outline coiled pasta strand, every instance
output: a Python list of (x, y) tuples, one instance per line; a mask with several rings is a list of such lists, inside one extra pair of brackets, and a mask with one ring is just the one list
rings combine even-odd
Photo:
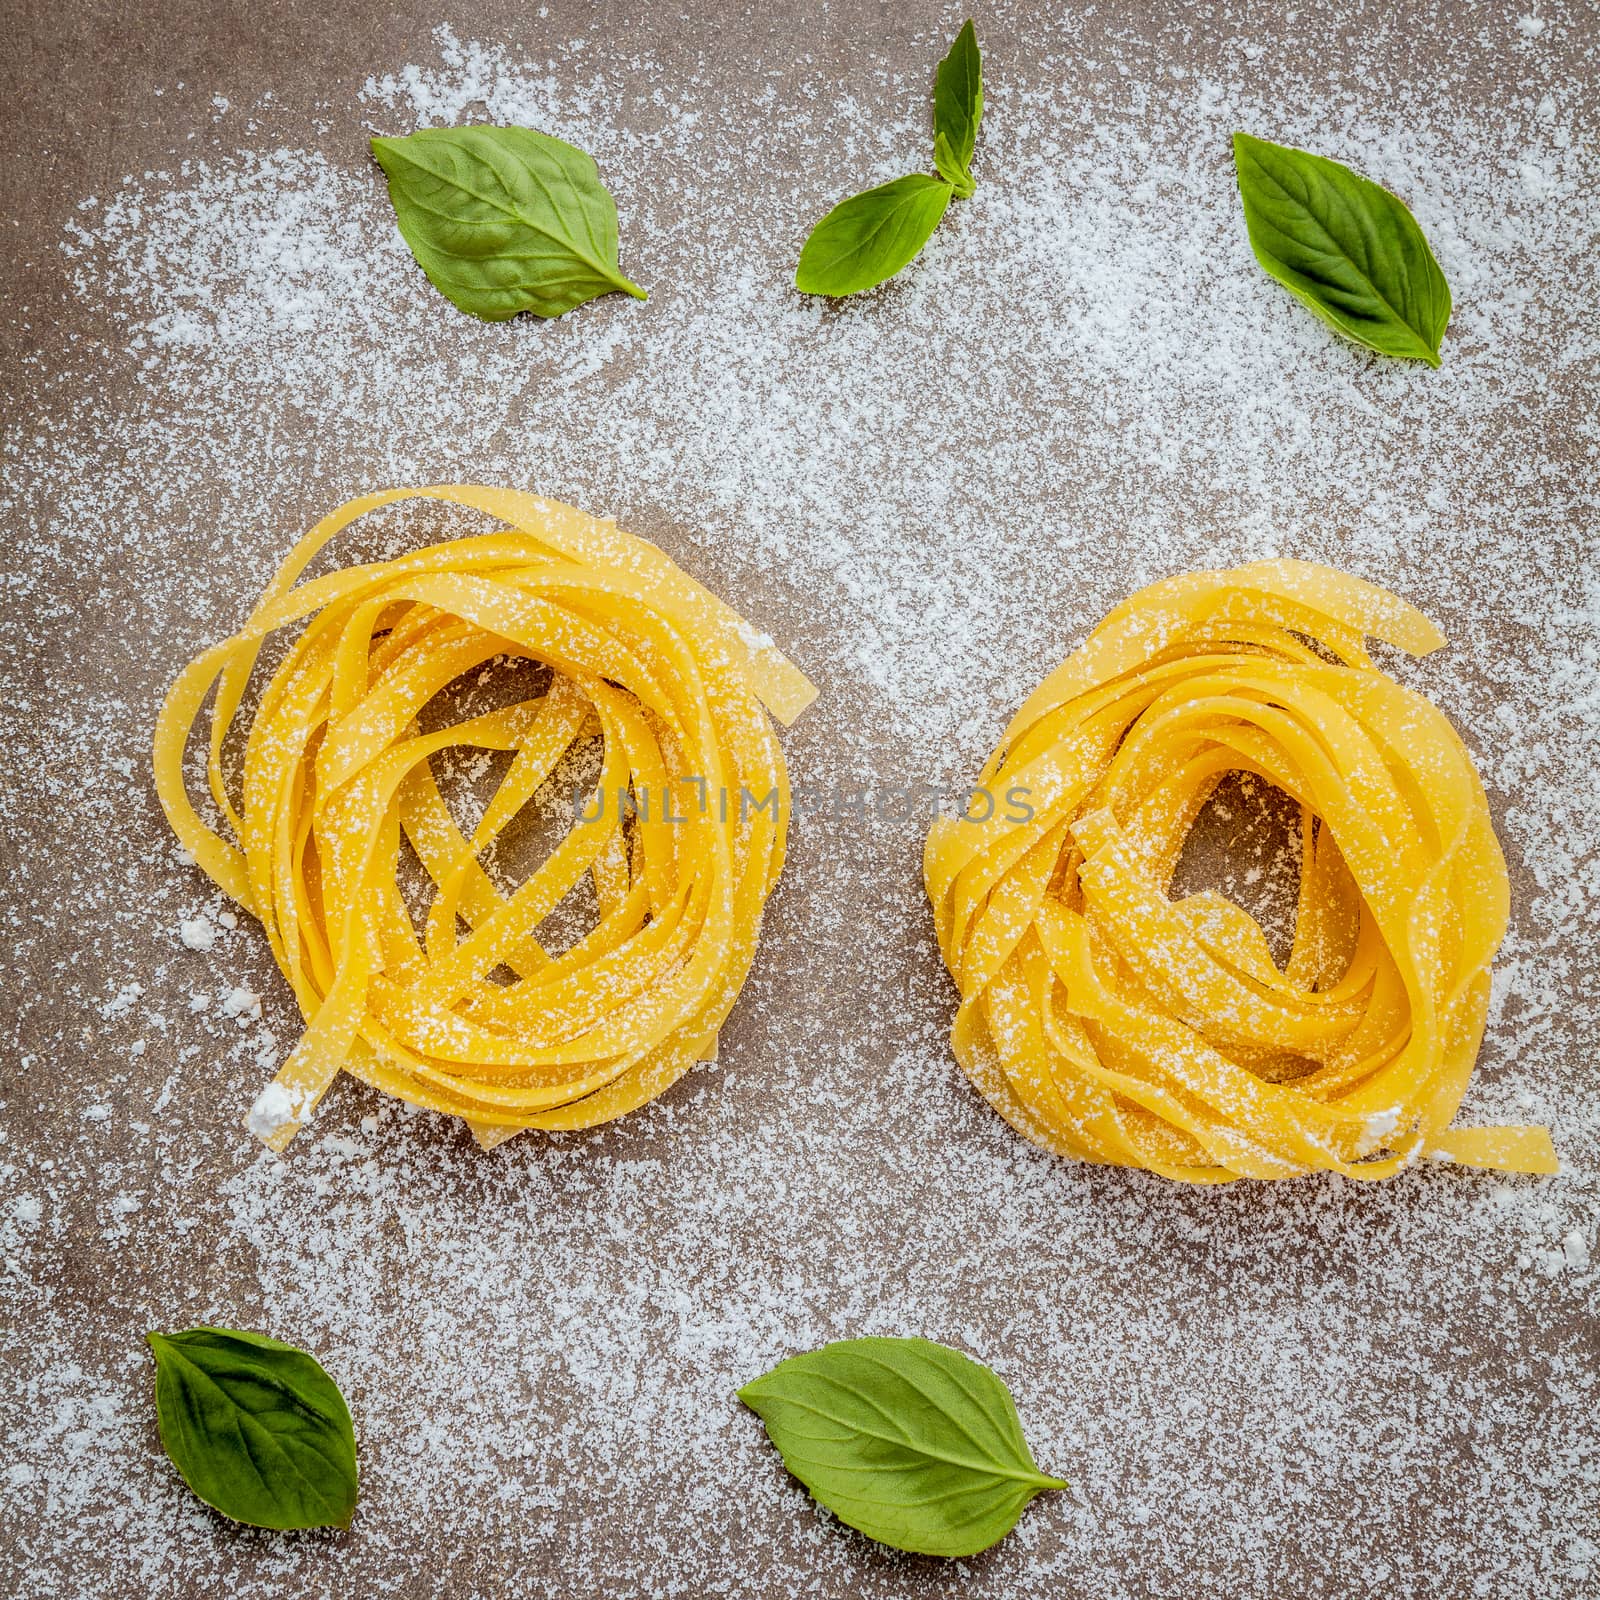
[[(1385, 591), (1328, 568), (1285, 559), (1159, 581), (1118, 606), (1022, 706), (979, 780), (988, 793), (1027, 791), (1032, 820), (940, 818), (928, 837), (924, 867), (942, 954), (960, 992), (952, 1049), (978, 1088), (1025, 1136), (1070, 1158), (1146, 1168), (1184, 1182), (1279, 1178), (1325, 1169), (1363, 1180), (1384, 1179), (1421, 1156), (1516, 1172), (1555, 1172), (1555, 1150), (1542, 1127), (1452, 1128), (1486, 1025), (1492, 959), (1507, 926), (1509, 891), (1504, 862), (1468, 751), (1439, 710), (1377, 669), (1364, 647), (1370, 635), (1420, 656), (1445, 642), (1422, 614)], [(1280, 970), (1256, 921), (1218, 893), (1168, 898), (1187, 832), (1226, 773), (1249, 773), (1285, 792), (1301, 809), (1302, 868), (1292, 955)]]
[[(783, 757), (765, 710), (787, 725), (816, 695), (804, 675), (652, 545), (562, 504), (506, 489), (438, 486), (373, 493), (338, 508), (293, 548), (240, 632), (201, 654), (173, 683), (154, 732), (155, 785), (173, 830), (219, 887), (260, 920), (308, 1026), (250, 1120), (271, 1147), (282, 1150), (341, 1069), (408, 1103), (464, 1117), (486, 1147), (525, 1128), (578, 1129), (613, 1119), (659, 1095), (697, 1059), (708, 1059), (753, 960), (764, 904), (781, 871), (789, 809)], [(577, 740), (603, 738), (599, 801), (520, 887), (504, 894), (481, 861)], [(296, 583), (325, 544), (367, 511), (419, 497), (491, 515), (501, 530), (451, 541)], [(448, 683), (502, 655), (544, 662), (553, 675), (543, 695), (424, 734), (417, 715)], [(457, 827), (433, 777), (432, 756), (459, 749), (511, 752), (511, 766), (469, 838)], [(224, 747), (264, 641), (279, 628), (300, 630), (265, 687), (249, 727), (236, 788), (224, 770)], [(587, 873), (600, 911), (594, 929), (558, 955), (542, 947), (538, 927)], [(186, 791), (182, 761), (190, 732), (213, 689), (207, 771), (223, 832), (203, 822)], [(397, 880), (403, 835), (432, 880), (432, 901), (418, 926)]]

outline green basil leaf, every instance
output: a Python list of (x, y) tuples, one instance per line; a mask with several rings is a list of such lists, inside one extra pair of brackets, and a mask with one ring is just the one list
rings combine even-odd
[(860, 1338), (833, 1343), (786, 1360), (739, 1391), (739, 1398), (758, 1413), (788, 1468), (823, 1506), (868, 1537), (901, 1550), (946, 1557), (973, 1555), (1005, 1537), (1035, 1494), (1067, 1485), (1037, 1470), (1008, 1390), (990, 1369), (955, 1350), (918, 1338)]
[(1406, 206), (1391, 193), (1340, 163), (1299, 150), (1240, 134), (1233, 141), (1239, 187), (1252, 249), (1262, 268), (1341, 334), (1383, 355), (1421, 359), (1438, 368), (1440, 346), (1451, 311), (1450, 289), (1423, 233)]
[(955, 198), (969, 199), (975, 191), (975, 182), (970, 173), (954, 157), (945, 134), (941, 131), (935, 135), (935, 166), (940, 175), (951, 185)]
[(802, 248), (796, 272), (796, 287), (803, 293), (843, 296), (871, 288), (894, 276), (916, 257), (941, 220), (953, 192), (951, 184), (916, 173), (886, 183), (840, 202), (817, 223)]
[(273, 1529), (348, 1526), (356, 1503), (358, 1486), (356, 1447), (350, 1414), (334, 1381), (311, 1355), (262, 1335), (203, 1326), (174, 1334), (150, 1333), (147, 1337), (155, 1356), (157, 1417), (163, 1446), (186, 1483), (204, 1502), (236, 1521)]
[(600, 295), (619, 290), (643, 301), (645, 292), (619, 272), (616, 206), (588, 154), (556, 138), (522, 127), (472, 126), (452, 129), (424, 129), (402, 138), (373, 137), (370, 148), (386, 174), (401, 234), (430, 281), (459, 309), (487, 321), (503, 321), (524, 310), (552, 318)]
[(936, 167), (962, 199), (971, 196), (975, 186), (970, 169), (983, 108), (980, 53), (972, 20), (966, 20), (949, 52), (936, 69), (933, 117)]

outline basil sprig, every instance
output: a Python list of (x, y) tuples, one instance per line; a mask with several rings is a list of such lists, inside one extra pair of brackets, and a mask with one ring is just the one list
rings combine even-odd
[(1440, 365), (1440, 346), (1451, 312), (1450, 289), (1426, 239), (1408, 208), (1395, 195), (1336, 161), (1237, 132), (1233, 140), (1238, 183), (1252, 249), (1262, 268), (1341, 334), (1378, 353)]
[(619, 290), (643, 301), (647, 294), (619, 271), (617, 208), (589, 155), (560, 139), (522, 127), (473, 126), (449, 129), (424, 129), (402, 138), (374, 137), (369, 143), (386, 174), (401, 235), (430, 281), (458, 308), (485, 321), (503, 321), (525, 310), (550, 319), (598, 296)]
[(262, 1335), (201, 1326), (181, 1333), (147, 1335), (155, 1357), (157, 1418), (163, 1446), (186, 1483), (200, 1499), (233, 1520), (274, 1530), (349, 1525), (356, 1503), (358, 1487), (356, 1446), (350, 1414), (337, 1386), (312, 1355)]
[(814, 227), (801, 250), (794, 282), (802, 293), (843, 296), (869, 289), (893, 277), (918, 255), (944, 216), (951, 197), (969, 198), (976, 188), (970, 167), (982, 112), (981, 60), (973, 23), (969, 18), (936, 72), (933, 110), (934, 160), (939, 179), (914, 173), (853, 196), (833, 208)]
[(974, 1555), (1006, 1536), (1035, 1495), (1066, 1484), (1037, 1470), (1008, 1389), (990, 1369), (958, 1351), (920, 1338), (863, 1338), (839, 1341), (784, 1361), (740, 1390), (739, 1398), (759, 1415), (786, 1465), (818, 1501), (846, 1523), (880, 1543), (911, 1552), (947, 1557)]

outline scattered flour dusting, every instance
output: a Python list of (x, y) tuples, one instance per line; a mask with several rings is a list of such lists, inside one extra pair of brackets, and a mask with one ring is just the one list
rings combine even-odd
[[(989, 50), (978, 186), (900, 282), (838, 307), (797, 298), (788, 281), (804, 229), (834, 198), (924, 160), (923, 73), (845, 99), (807, 62), (740, 79), (599, 57), (593, 38), (512, 49), (448, 33), (304, 118), (290, 143), (254, 136), (254, 109), (199, 86), (200, 134), (61, 217), (60, 258), (79, 329), (65, 349), (43, 336), (3, 438), (9, 771), (3, 818), (19, 858), (53, 863), (49, 896), (9, 885), (18, 1019), (0, 1129), (0, 1356), (7, 1377), (0, 1590), (51, 1600), (84, 1594), (712, 1596), (1265, 1596), (1579, 1600), (1600, 1585), (1600, 1127), (1594, 1090), (1600, 926), (1600, 468), (1596, 40), (1583, 8), (1439, 5), (1413, 23), (1460, 33), (1461, 72), (1425, 78), (1396, 29), (1376, 21), (1357, 62), (1311, 6), (1247, 38), (1140, 36), (1093, 9), (1041, 32), (1034, 6), (979, 19)], [(794, 777), (970, 779), (1010, 711), (1112, 603), (1154, 576), (1278, 553), (1331, 561), (1393, 587), (1441, 621), (1450, 647), (1392, 669), (1445, 707), (1475, 749), (1512, 868), (1515, 901), (1483, 1057), (1463, 1116), (1550, 1124), (1565, 1172), (1543, 1183), (1427, 1165), (1380, 1189), (1328, 1180), (1197, 1193), (1139, 1174), (1068, 1167), (1025, 1146), (974, 1097), (947, 1054), (950, 992), (934, 953), (911, 821), (802, 817), (753, 976), (714, 1064), (611, 1130), (479, 1151), (459, 1128), (340, 1083), (282, 1160), (253, 1141), (297, 1114), (269, 1081), (301, 1025), (254, 921), (231, 910), (166, 834), (146, 772), (153, 712), (175, 668), (239, 621), (288, 541), (341, 499), (381, 484), (459, 479), (523, 484), (617, 517), (701, 576), (810, 672), (824, 696), (785, 739)], [(1038, 1503), (1003, 1547), (956, 1570), (875, 1553), (808, 1506), (732, 1392), (779, 1357), (836, 1336), (919, 1332), (981, 1355), (1011, 1384), (1038, 1458), (1076, 1488)], [(399, 242), (364, 136), (478, 117), (531, 123), (591, 150), (620, 204), (623, 267), (652, 298), (600, 301), (554, 323), (472, 324), (430, 292)], [(350, 1534), (281, 1538), (226, 1529), (177, 1483), (154, 1434), (144, 1331), (208, 1321), (255, 1328), (314, 1348), (353, 1402), (364, 1494)], [(1347, 160), (1407, 197), (1440, 256), (1457, 303), (1440, 372), (1374, 360), (1338, 342), (1249, 261), (1227, 143), (1240, 126)], [(1239, 889), (1282, 899), (1292, 868), (1252, 860)], [(943, 17), (895, 49), (930, 63), (949, 30)]]

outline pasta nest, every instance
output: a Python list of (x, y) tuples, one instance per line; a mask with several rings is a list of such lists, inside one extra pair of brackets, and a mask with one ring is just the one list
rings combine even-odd
[[(1526, 1173), (1557, 1170), (1549, 1135), (1542, 1127), (1452, 1128), (1486, 1026), (1491, 960), (1507, 927), (1509, 884), (1481, 785), (1464, 745), (1440, 710), (1375, 667), (1364, 645), (1369, 635), (1421, 656), (1445, 642), (1427, 618), (1391, 594), (1331, 569), (1287, 559), (1159, 581), (1118, 606), (1022, 706), (981, 775), (980, 790), (1027, 800), (936, 821), (925, 847), (925, 878), (944, 959), (960, 992), (952, 1049), (975, 1085), (1021, 1133), (1065, 1157), (1139, 1167), (1187, 1182), (1282, 1178), (1319, 1170), (1381, 1180), (1422, 1156)], [(1300, 810), (1301, 863), (1292, 953), (1280, 968), (1260, 924), (1217, 892), (1169, 898), (1185, 838), (1220, 780), (1235, 771), (1277, 786)]]
[[(308, 1023), (303, 1036), (251, 1113), (250, 1126), (281, 1150), (341, 1069), (415, 1105), (464, 1117), (486, 1147), (525, 1128), (574, 1129), (605, 1122), (657, 1096), (697, 1060), (707, 1059), (752, 964), (764, 904), (782, 869), (789, 805), (783, 757), (766, 710), (787, 724), (816, 692), (780, 653), (652, 545), (565, 505), (509, 490), (448, 486), (376, 493), (341, 506), (293, 548), (240, 632), (197, 657), (174, 682), (154, 732), (156, 788), (175, 833), (220, 888), (259, 919)], [(500, 529), (295, 582), (328, 541), (369, 510), (415, 497), (445, 502), (496, 518)], [(602, 738), (600, 781), (563, 839), (521, 884), (506, 893), (485, 870), (483, 859), (576, 743)], [(418, 716), (451, 683), (501, 657), (525, 657), (550, 668), (548, 689), (532, 698), (424, 732)], [(431, 761), (444, 751), (510, 753), (503, 778), (469, 835), (460, 830), (440, 791)], [(223, 752), (264, 641), (279, 629), (299, 629), (250, 718), (235, 788)], [(185, 743), (213, 687), (207, 770), (222, 833), (202, 822), (184, 786)], [(587, 873), (598, 914), (592, 930), (557, 954), (540, 944), (539, 927)], [(402, 835), (431, 882), (425, 913), (409, 909), (400, 878)]]

